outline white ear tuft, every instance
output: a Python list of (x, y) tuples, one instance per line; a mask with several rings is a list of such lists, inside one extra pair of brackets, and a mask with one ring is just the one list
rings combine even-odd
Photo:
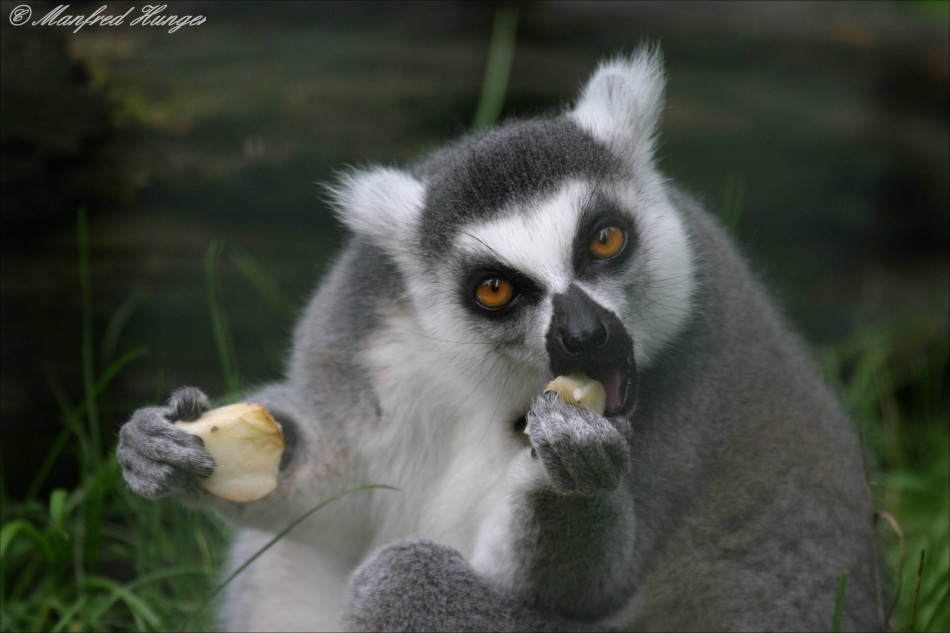
[(602, 63), (586, 85), (576, 106), (569, 114), (584, 129), (622, 155), (635, 159), (639, 158), (648, 159), (652, 153), (654, 137), (663, 103), (664, 79), (661, 57), (658, 50), (642, 47), (630, 57), (620, 57)]
[(374, 243), (395, 256), (411, 248), (416, 225), (423, 205), (425, 189), (422, 183), (404, 171), (383, 167), (375, 167), (367, 169), (356, 169), (340, 177), (338, 184), (328, 187), (338, 218), (355, 233), (369, 237)]

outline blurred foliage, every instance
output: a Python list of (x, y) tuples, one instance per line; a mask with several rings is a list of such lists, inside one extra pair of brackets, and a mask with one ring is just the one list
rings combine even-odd
[(923, 17), (939, 23), (947, 24), (950, 19), (950, 1), (946, 0), (893, 0), (895, 5), (911, 9)]
[[(0, 631), (153, 631), (179, 629), (182, 623), (193, 619), (207, 629), (212, 628), (211, 614), (199, 612), (210, 592), (222, 558), (225, 533), (221, 524), (210, 516), (190, 511), (173, 502), (157, 503), (134, 496), (125, 486), (110, 441), (107, 447), (102, 440), (97, 415), (114, 377), (144, 350), (129, 350), (98, 372), (91, 332), (90, 310), (92, 299), (85, 212), (79, 212), (79, 265), (85, 306), (84, 315), (83, 373), (86, 377), (83, 400), (70, 404), (56, 380), (50, 381), (54, 398), (59, 402), (64, 428), (41, 464), (36, 467), (34, 479), (24, 499), (9, 498), (3, 478), (0, 483)], [(52, 464), (68, 454), (77, 460), (79, 484), (70, 490), (54, 488), (47, 499), (39, 497)]]
[[(950, 442), (950, 337), (945, 314), (935, 314), (861, 332), (846, 343), (824, 350), (821, 357), (827, 378), (836, 384), (858, 421), (872, 462), (870, 467), (876, 506), (896, 519), (899, 532), (890, 528), (888, 521), (877, 520), (877, 530), (885, 549), (887, 592), (891, 600), (898, 599), (890, 624), (898, 631), (945, 631), (950, 629)], [(922, 551), (925, 558), (918, 589), (918, 561)]]

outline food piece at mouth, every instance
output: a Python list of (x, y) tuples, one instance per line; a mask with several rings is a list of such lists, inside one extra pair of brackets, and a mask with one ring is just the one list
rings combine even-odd
[(208, 411), (193, 422), (175, 422), (175, 426), (189, 433), (202, 438), (205, 449), (215, 459), (216, 467), (210, 478), (199, 479), (200, 485), (214, 495), (226, 500), (238, 502), (248, 502), (258, 500), (276, 489), (280, 460), (285, 444), (281, 428), (265, 408), (257, 404), (238, 403)]
[[(628, 357), (624, 357), (611, 361), (593, 361), (566, 367), (562, 366), (558, 376), (551, 384), (562, 378), (571, 378), (579, 382), (578, 387), (592, 383), (596, 384), (603, 398), (603, 403), (599, 408), (584, 407), (608, 417), (629, 415), (635, 406), (638, 383), (638, 376), (631, 352)], [(563, 397), (566, 402), (573, 402), (572, 397)], [(554, 390), (560, 392), (559, 388)]]
[(556, 393), (563, 401), (594, 412), (602, 416), (607, 408), (607, 394), (603, 384), (580, 372), (576, 372), (566, 375), (559, 376), (547, 384), (544, 390)]

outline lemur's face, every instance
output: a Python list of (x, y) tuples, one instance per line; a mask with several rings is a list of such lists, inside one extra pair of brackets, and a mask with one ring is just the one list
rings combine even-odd
[(482, 341), (497, 353), (548, 378), (582, 371), (605, 385), (608, 414), (624, 414), (634, 406), (636, 381), (635, 341), (622, 317), (630, 311), (630, 296), (640, 292), (641, 275), (636, 274), (640, 257), (638, 221), (608, 191), (606, 183), (572, 179), (548, 194), (516, 204), (507, 212), (485, 222), (467, 224), (454, 236), (441, 272), (443, 298), (451, 298), (456, 308), (442, 311), (439, 320), (448, 319), (452, 324), (443, 323), (442, 335), (449, 327), (468, 342)]
[(627, 287), (637, 281), (631, 273), (638, 249), (637, 221), (611, 193), (613, 181), (623, 176), (623, 165), (608, 150), (568, 119), (512, 123), (444, 152), (437, 163), (427, 165), (426, 191), (417, 240), (427, 284), (408, 284), (422, 321), (434, 337), (464, 342), (502, 356), (524, 370), (547, 378), (580, 371), (605, 384), (609, 414), (627, 413), (633, 406), (636, 381), (634, 342), (622, 321)]
[(614, 71), (608, 64), (593, 78), (575, 109), (556, 118), (510, 123), (436, 153), (413, 173), (383, 168), (351, 173), (336, 190), (343, 221), (390, 255), (404, 279), (404, 285), (420, 334), (444, 345), (447, 363), (479, 363), (482, 370), (503, 366), (530, 378), (535, 386), (563, 373), (583, 372), (606, 386), (608, 414), (627, 414), (634, 405), (637, 371), (680, 329), (688, 317), (693, 282), (688, 240), (682, 221), (672, 207), (652, 160), (652, 137), (658, 115), (662, 84), (657, 61), (644, 55), (638, 67)]

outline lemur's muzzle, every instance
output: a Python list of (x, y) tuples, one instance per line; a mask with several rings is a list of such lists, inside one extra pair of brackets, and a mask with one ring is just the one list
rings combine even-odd
[(552, 301), (553, 313), (547, 336), (546, 346), (554, 375), (582, 372), (603, 384), (606, 392), (606, 416), (628, 415), (635, 407), (638, 378), (632, 339), (620, 319), (612, 312), (598, 304), (573, 283), (565, 293), (554, 296)]

